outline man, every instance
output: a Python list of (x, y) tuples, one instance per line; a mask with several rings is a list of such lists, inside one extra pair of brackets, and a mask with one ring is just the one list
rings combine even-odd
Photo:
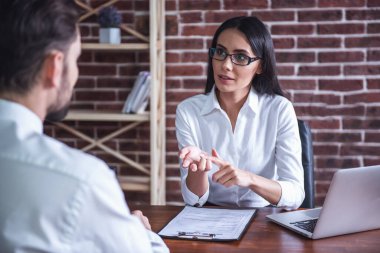
[(114, 174), (101, 160), (77, 150), (71, 148), (43, 134), (43, 123), (44, 119), (57, 120), (62, 119), (66, 114), (73, 89), (78, 77), (77, 60), (80, 54), (80, 37), (77, 25), (79, 11), (73, 0), (1, 0), (0, 5), (0, 187), (0, 252), (107, 252), (169, 252), (161, 237), (151, 231), (148, 219), (139, 212), (131, 215)]

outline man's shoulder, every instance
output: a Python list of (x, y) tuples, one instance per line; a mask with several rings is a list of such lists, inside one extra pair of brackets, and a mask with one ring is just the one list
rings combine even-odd
[(57, 140), (45, 135), (43, 135), (40, 141), (44, 150), (45, 154), (42, 158), (46, 161), (46, 165), (52, 170), (80, 179), (85, 179), (91, 176), (91, 174), (106, 170), (108, 170), (108, 167), (105, 162), (94, 156), (86, 153), (78, 149), (70, 147), (63, 143)]

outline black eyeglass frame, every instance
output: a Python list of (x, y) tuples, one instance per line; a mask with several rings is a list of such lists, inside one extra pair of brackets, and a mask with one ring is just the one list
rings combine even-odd
[(232, 63), (239, 66), (246, 66), (257, 60), (261, 59), (261, 57), (250, 57), (246, 55), (245, 55), (249, 60), (247, 64), (241, 64), (234, 62), (233, 57), (231, 56), (240, 55), (238, 54), (227, 54), (226, 52), (226, 55), (224, 59), (217, 59), (213, 57), (217, 49), (218, 48), (209, 48), (209, 57), (212, 59), (219, 61), (223, 61), (229, 56), (231, 60)]

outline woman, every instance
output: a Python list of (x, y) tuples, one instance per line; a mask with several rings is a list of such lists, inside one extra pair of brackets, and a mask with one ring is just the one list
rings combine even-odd
[(182, 194), (186, 203), (190, 205), (201, 206), (207, 202), (215, 205), (245, 207), (262, 207), (270, 204), (289, 209), (299, 208), (304, 198), (303, 173), (301, 161), (301, 146), (296, 116), (292, 105), (284, 96), (277, 79), (275, 68), (275, 59), (272, 38), (262, 22), (255, 17), (235, 17), (224, 22), (215, 33), (209, 53), (208, 73), (205, 94), (194, 96), (178, 104), (176, 115), (176, 133), (180, 150), (179, 155), (181, 161), (181, 182)]

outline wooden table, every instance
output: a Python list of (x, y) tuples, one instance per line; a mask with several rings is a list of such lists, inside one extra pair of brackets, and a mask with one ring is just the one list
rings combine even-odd
[[(226, 252), (230, 253), (241, 252), (248, 252), (253, 253), (262, 252), (266, 253), (270, 252), (277, 253), (284, 252), (288, 253), (303, 252), (340, 253), (338, 252), (351, 253), (380, 253), (380, 229), (370, 231), (318, 240), (312, 240), (301, 236), (269, 221), (265, 217), (266, 215), (279, 212), (280, 210), (276, 208), (260, 208), (241, 240), (230, 242), (210, 242), (200, 241), (182, 240), (164, 239), (169, 248), (172, 253), (205, 253), (212, 252), (221, 253)], [(163, 228), (183, 207), (173, 206), (141, 206), (135, 207), (131, 206), (131, 210), (140, 209), (149, 218), (153, 231), (157, 232)]]

